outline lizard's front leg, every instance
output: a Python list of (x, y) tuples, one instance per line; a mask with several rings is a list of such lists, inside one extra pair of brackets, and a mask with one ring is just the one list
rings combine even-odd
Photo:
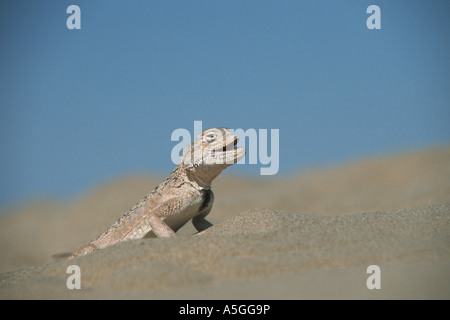
[(153, 232), (158, 238), (161, 237), (170, 237), (175, 235), (175, 233), (160, 217), (153, 213), (151, 213), (148, 218), (148, 221), (151, 227)]
[(204, 231), (214, 225), (204, 218), (209, 213), (210, 209), (208, 212), (202, 215), (199, 215), (193, 218), (192, 221), (193, 224), (195, 228), (199, 233), (196, 234), (198, 234), (203, 231)]
[(170, 237), (175, 235), (175, 231), (164, 221), (163, 222), (163, 217), (175, 216), (179, 214), (185, 209), (188, 204), (187, 200), (180, 197), (176, 197), (167, 200), (158, 205), (157, 207), (152, 209), (148, 209), (146, 213), (147, 217), (146, 219), (152, 230), (154, 234), (158, 237)]
[(208, 198), (208, 202), (205, 208), (197, 215), (192, 219), (192, 222), (194, 226), (198, 232), (197, 234), (198, 234), (212, 226), (214, 225), (204, 218), (211, 212), (209, 211), (211, 211), (214, 199), (214, 195), (210, 189), (207, 197)]
[(208, 206), (202, 211), (192, 219), (192, 223), (197, 231), (199, 231), (195, 234), (200, 234), (207, 229), (213, 226), (213, 224), (204, 218), (211, 212), (211, 211), (213, 200), (211, 199)]

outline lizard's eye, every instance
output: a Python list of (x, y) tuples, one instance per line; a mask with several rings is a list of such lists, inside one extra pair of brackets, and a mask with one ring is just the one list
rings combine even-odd
[(215, 138), (216, 138), (214, 134), (211, 133), (211, 134), (206, 135), (206, 141), (209, 143), (215, 140)]

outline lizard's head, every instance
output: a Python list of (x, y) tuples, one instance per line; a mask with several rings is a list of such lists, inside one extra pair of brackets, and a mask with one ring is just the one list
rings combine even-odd
[(183, 151), (182, 161), (185, 167), (186, 168), (195, 170), (196, 173), (209, 176), (213, 179), (224, 169), (241, 160), (246, 154), (245, 148), (240, 147), (236, 147), (238, 139), (229, 128), (213, 128), (205, 130), (187, 147)]

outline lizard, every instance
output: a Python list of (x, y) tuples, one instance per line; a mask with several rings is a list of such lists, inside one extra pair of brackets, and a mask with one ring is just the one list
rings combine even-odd
[(183, 149), (180, 162), (175, 167), (168, 177), (120, 218), (103, 233), (86, 245), (79, 248), (70, 258), (82, 256), (115, 244), (122, 241), (152, 237), (171, 237), (175, 235), (176, 231), (191, 219), (196, 230), (200, 232), (213, 225), (205, 218), (210, 212), (215, 198), (211, 188), (212, 181), (226, 168), (242, 159), (246, 152), (245, 148), (236, 146), (238, 139), (229, 128), (211, 128), (204, 131)]

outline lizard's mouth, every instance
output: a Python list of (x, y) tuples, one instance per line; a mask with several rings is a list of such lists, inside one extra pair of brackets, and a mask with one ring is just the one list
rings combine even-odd
[(225, 142), (223, 146), (219, 148), (211, 150), (207, 162), (210, 162), (211, 164), (224, 165), (230, 165), (236, 163), (244, 157), (246, 153), (245, 148), (236, 146), (238, 142), (238, 138), (236, 136), (231, 142), (227, 143)]
[(211, 155), (215, 155), (216, 151), (218, 153), (221, 153), (229, 151), (233, 151), (237, 150), (237, 148), (236, 146), (238, 142), (238, 138), (236, 137), (233, 141), (225, 145), (221, 148), (220, 149), (216, 149), (212, 150)]

